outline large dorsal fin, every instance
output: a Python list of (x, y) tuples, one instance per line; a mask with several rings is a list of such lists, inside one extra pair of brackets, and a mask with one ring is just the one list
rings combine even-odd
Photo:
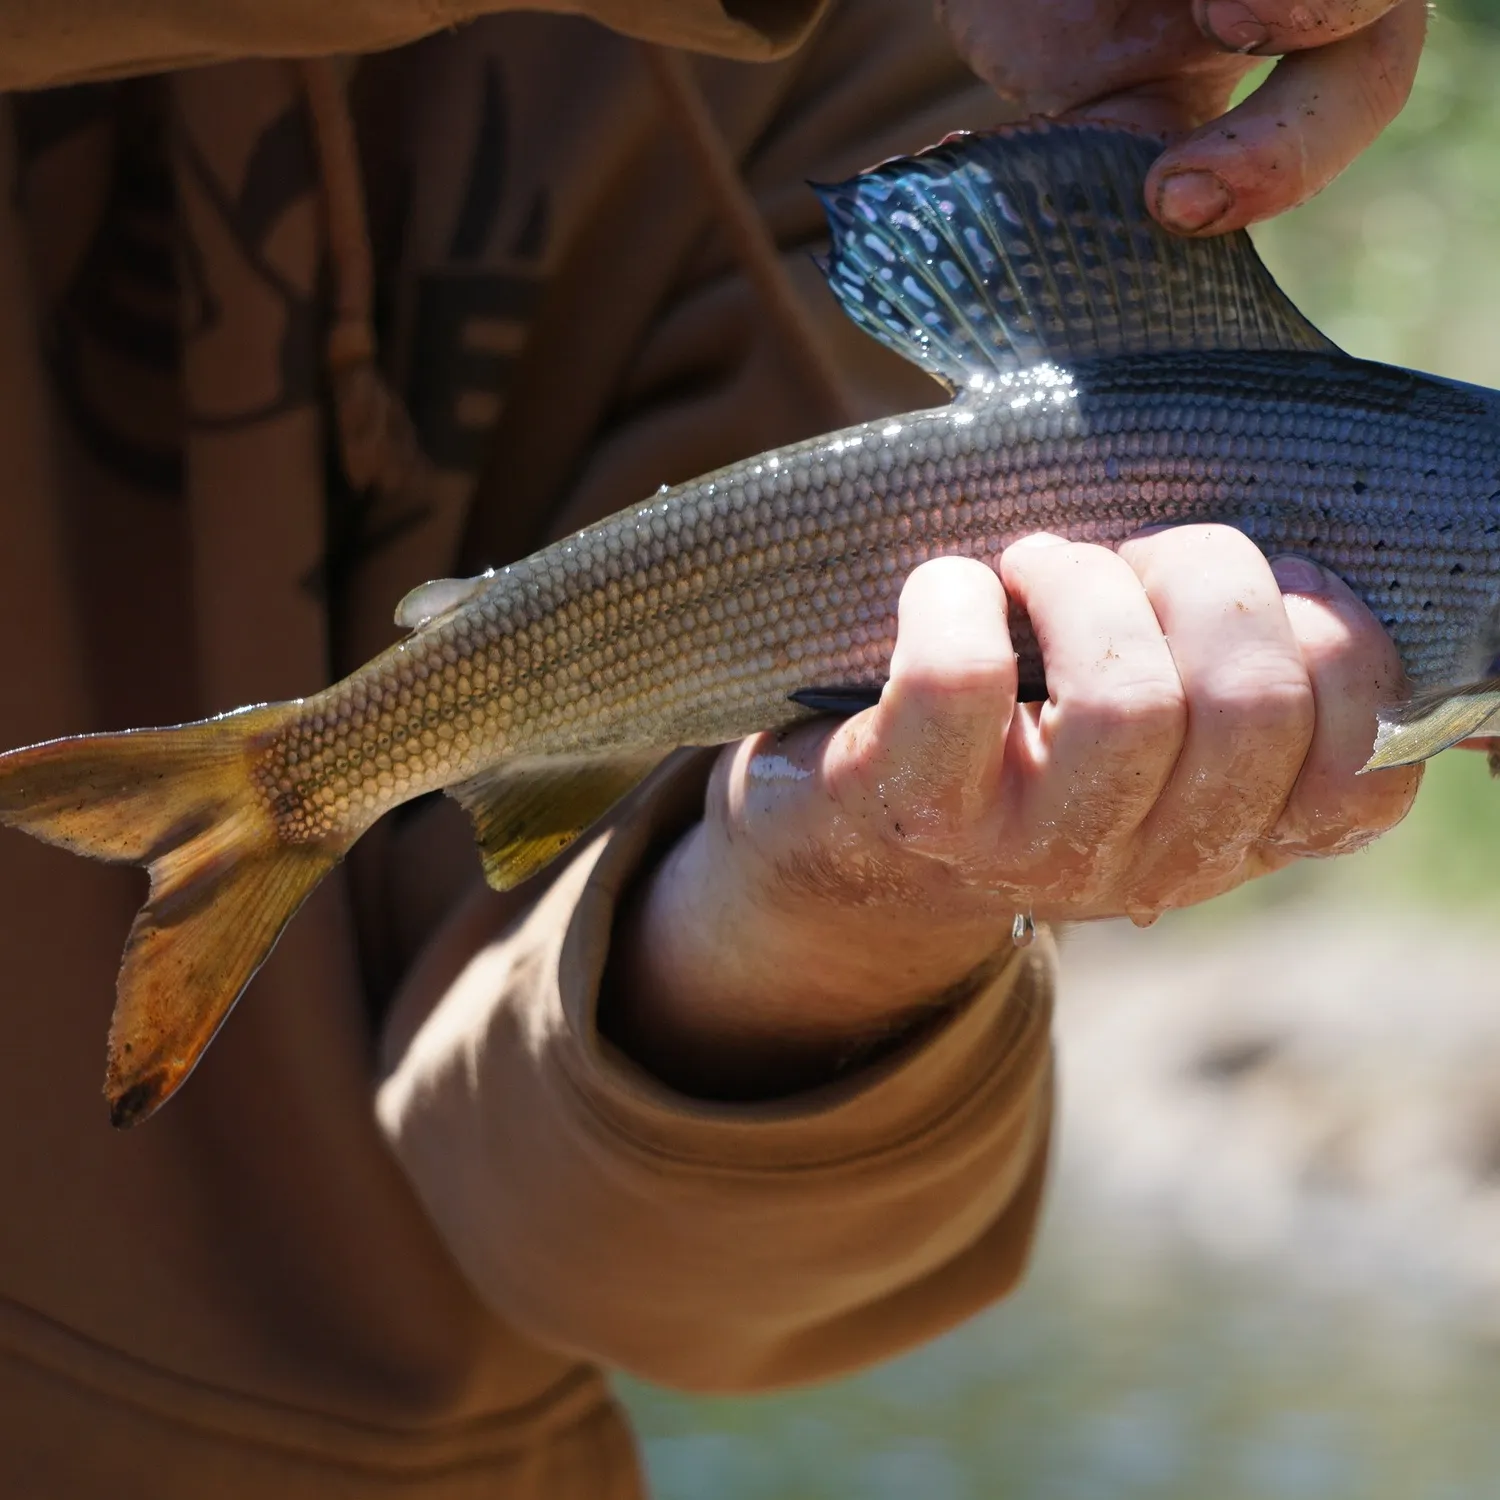
[(836, 296), (854, 322), (956, 390), (987, 387), (994, 378), (1034, 364), (1150, 352), (1256, 349), (1334, 351), (1336, 347), (1302, 316), (1275, 284), (1244, 232), (1193, 240), (1170, 236), (1146, 213), (1142, 185), (1161, 142), (1114, 126), (1034, 122), (988, 134), (955, 137), (916, 157), (894, 160), (841, 184), (816, 188), (830, 223), (834, 246), (823, 269)]

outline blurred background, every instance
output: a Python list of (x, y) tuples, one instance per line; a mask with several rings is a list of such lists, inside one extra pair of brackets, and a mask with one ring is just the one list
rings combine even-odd
[[(1430, 767), (1414, 814), (1371, 851), (1293, 870), (1146, 931), (1110, 924), (1068, 936), (1057, 1030), (1063, 1095), (1060, 1153), (1033, 1271), (1020, 1295), (937, 1344), (850, 1381), (784, 1396), (704, 1402), (624, 1382), (659, 1500), (827, 1497), (1151, 1497), (1155, 1500), (1491, 1500), (1500, 1490), (1500, 799), (1481, 756), (1450, 751)], [(1500, 387), (1500, 0), (1442, 0), (1410, 105), (1377, 145), (1315, 202), (1257, 233), (1264, 258), (1296, 302), (1348, 352)]]

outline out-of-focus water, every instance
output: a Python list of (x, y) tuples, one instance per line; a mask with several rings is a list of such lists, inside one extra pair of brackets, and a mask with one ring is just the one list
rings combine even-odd
[(623, 1387), (642, 1434), (651, 1481), (659, 1500), (805, 1500), (847, 1496), (886, 1500), (972, 1500), (999, 1495), (1048, 1500), (1490, 1500), (1500, 1491), (1500, 1352), (1419, 1320), (1388, 1316), (1367, 1301), (1303, 1295), (1267, 1277), (1232, 1273), (1193, 1258), (1121, 1259), (1106, 1238), (1057, 1219), (1042, 1238), (1033, 1276), (1012, 1301), (925, 1349), (852, 1380), (821, 1389), (742, 1400), (686, 1400), (629, 1382)]
[(1073, 932), (1065, 945), (1058, 1029), (1062, 1102), (1051, 1200), (1029, 1278), (1018, 1295), (947, 1338), (859, 1377), (809, 1391), (738, 1400), (691, 1400), (627, 1382), (659, 1500), (825, 1497), (1097, 1497), (1101, 1500), (1406, 1500), (1500, 1495), (1500, 1192), (1493, 1136), (1500, 1107), (1500, 1018), (1486, 1000), (1500, 971), (1500, 937), (1487, 920), (1430, 914), (1426, 925), (1391, 923), (1329, 893), (1259, 907), (1218, 930), (1181, 915), (1144, 934), (1122, 922)]

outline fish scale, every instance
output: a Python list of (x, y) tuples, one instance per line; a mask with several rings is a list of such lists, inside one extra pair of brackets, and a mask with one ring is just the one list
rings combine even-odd
[[(951, 404), (792, 444), (663, 492), (502, 570), (420, 586), (397, 607), (407, 638), (324, 693), (177, 728), (65, 739), (0, 755), (0, 820), (85, 854), (148, 865), (152, 890), (126, 941), (110, 1038), (105, 1090), (117, 1125), (144, 1118), (180, 1085), (302, 901), (382, 812), (441, 787), (471, 814), (489, 883), (506, 889), (545, 867), (676, 746), (725, 742), (873, 700), (889, 672), (901, 588), (914, 567), (936, 556), (965, 555), (996, 565), (1006, 545), (1039, 529), (1111, 547), (1146, 525), (1217, 521), (1239, 528), (1268, 553), (1304, 553), (1346, 579), (1390, 632), (1416, 693), (1382, 714), (1370, 767), (1418, 760), (1479, 729), (1500, 730), (1500, 394), (1345, 357), (1280, 293), (1243, 233), (1190, 242), (1168, 237), (1142, 209), (1143, 181), (1160, 144), (1115, 128), (1035, 124), (953, 142), (819, 191), (833, 233), (827, 283), (855, 323), (950, 387)], [(1045, 692), (1045, 665), (1026, 619), (1014, 616), (1011, 632), (1027, 690)]]
[[(867, 424), (780, 451), (772, 471), (763, 457), (734, 465), (610, 518), (518, 566), (498, 571), (475, 598), (312, 701), (313, 723), (295, 722), (267, 747), (268, 779), (295, 803), (282, 835), (292, 839), (356, 833), (394, 801), (470, 779), (503, 755), (534, 757), (727, 741), (795, 716), (789, 695), (810, 683), (878, 689), (888, 672), (900, 587), (912, 568), (934, 556), (965, 555), (994, 563), (1008, 543), (1036, 529), (1112, 546), (1145, 525), (1213, 521), (1237, 526), (1267, 552), (1303, 552), (1349, 581), (1390, 633), (1414, 682), (1445, 681), (1459, 666), (1475, 620), (1500, 592), (1500, 416), (1491, 393), (1320, 354), (1196, 354), (1148, 356), (1121, 370), (1102, 365), (1032, 371), (976, 402)], [(1024, 680), (1041, 683), (1042, 667), (1024, 620), (1016, 620)], [(414, 714), (408, 696), (416, 682), (427, 687), (425, 714)]]

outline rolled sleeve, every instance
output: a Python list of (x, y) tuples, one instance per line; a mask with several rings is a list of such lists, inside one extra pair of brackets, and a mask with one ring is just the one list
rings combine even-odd
[(199, 0), (147, 0), (124, 7), (111, 0), (0, 0), (0, 87), (10, 90), (44, 87), (255, 57), (299, 57), (372, 51), (393, 47), (486, 14), (525, 9), (584, 15), (627, 35), (746, 61), (770, 60), (796, 49), (822, 13), (823, 0), (571, 0), (341, 0), (311, 5), (304, 0), (234, 0), (218, 5)]
[(507, 1320), (542, 1343), (693, 1390), (758, 1388), (826, 1376), (888, 1354), (944, 1329), (1011, 1288), (1025, 1262), (1039, 1202), (1051, 1111), (1050, 1006), (1053, 956), (1049, 939), (1005, 957), (947, 997), (941, 1019), (892, 1055), (813, 1091), (759, 1105), (713, 1105), (672, 1092), (603, 1040), (594, 1019), (618, 902), (649, 851), (700, 805), (701, 774), (676, 770), (658, 778), (617, 825), (585, 850), (521, 919), (473, 957), (405, 1048), (379, 1094), (379, 1115), (411, 1180), (475, 1288)]

